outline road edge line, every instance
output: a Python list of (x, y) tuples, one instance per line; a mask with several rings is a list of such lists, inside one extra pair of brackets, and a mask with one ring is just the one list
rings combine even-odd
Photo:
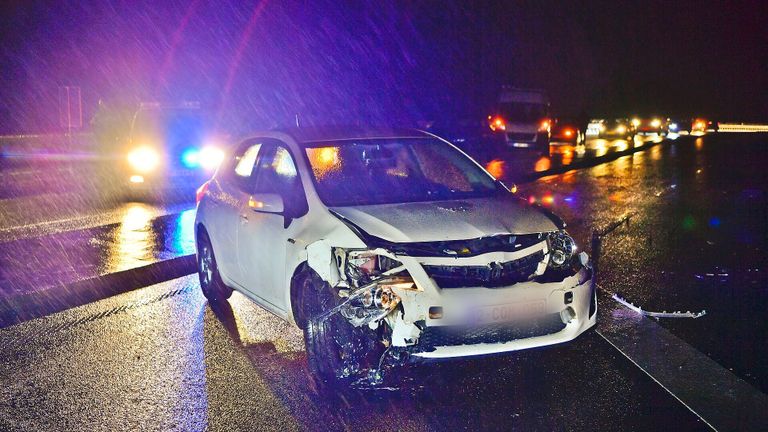
[(705, 423), (713, 430), (761, 430), (768, 420), (768, 396), (764, 393), (659, 324), (620, 305), (602, 294), (599, 302), (603, 305), (599, 319), (599, 328), (596, 333)]
[(609, 344), (646, 375), (650, 378), (664, 390), (692, 413), (711, 429), (718, 432), (718, 430), (683, 400), (670, 390), (637, 362), (598, 330), (594, 332), (597, 334)]

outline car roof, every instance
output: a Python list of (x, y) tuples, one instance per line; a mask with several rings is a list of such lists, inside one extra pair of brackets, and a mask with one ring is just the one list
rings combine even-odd
[(387, 127), (338, 126), (314, 126), (312, 127), (296, 127), (276, 129), (272, 131), (281, 133), (291, 136), (297, 143), (358, 139), (387, 138), (421, 138), (430, 137), (431, 135), (425, 132), (419, 130), (407, 128)]

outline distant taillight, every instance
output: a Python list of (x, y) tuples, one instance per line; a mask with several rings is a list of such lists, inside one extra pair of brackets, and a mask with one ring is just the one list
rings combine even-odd
[(199, 204), (202, 199), (208, 190), (210, 184), (210, 180), (202, 184), (196, 191), (196, 204)]
[(549, 131), (551, 126), (551, 122), (549, 119), (546, 119), (542, 120), (539, 126), (539, 131)]
[(506, 125), (504, 120), (502, 117), (498, 116), (492, 117), (494, 116), (490, 116), (488, 117), (489, 121), (489, 126), (491, 130), (496, 131), (503, 131), (506, 129)]

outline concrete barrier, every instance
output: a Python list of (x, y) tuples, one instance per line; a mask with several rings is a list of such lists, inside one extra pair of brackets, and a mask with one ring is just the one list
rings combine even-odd
[(41, 291), (0, 299), (0, 328), (7, 327), (21, 322), (40, 317), (130, 291), (177, 278), (196, 272), (196, 262), (195, 255), (185, 255), (167, 260), (156, 262), (145, 266), (81, 280), (67, 285), (54, 286)]

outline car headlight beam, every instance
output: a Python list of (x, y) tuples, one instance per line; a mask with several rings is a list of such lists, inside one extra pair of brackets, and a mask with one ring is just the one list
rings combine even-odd
[(204, 170), (211, 171), (215, 170), (220, 165), (223, 160), (225, 156), (223, 151), (217, 147), (211, 146), (206, 146), (201, 149), (199, 153), (199, 164)]
[(150, 147), (144, 146), (146, 147), (140, 147), (128, 153), (127, 158), (128, 162), (132, 168), (141, 173), (145, 173), (153, 171), (160, 163), (160, 156), (157, 151)]

